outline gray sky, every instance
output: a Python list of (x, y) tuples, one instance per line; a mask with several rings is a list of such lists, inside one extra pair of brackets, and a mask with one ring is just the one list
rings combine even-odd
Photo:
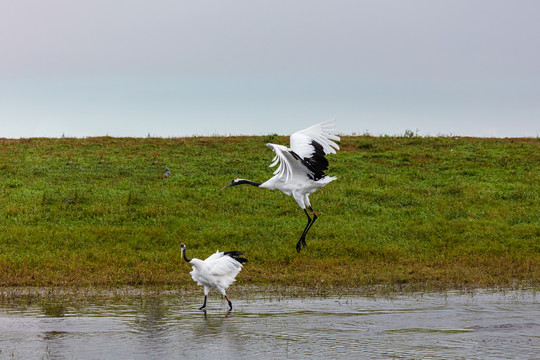
[(341, 133), (402, 134), (408, 129), (423, 135), (456, 135), (509, 137), (540, 136), (540, 0), (387, 0), (375, 1), (345, 0), (265, 1), (100, 0), (84, 1), (62, 0), (5, 0), (0, 3), (0, 137), (121, 136), (165, 136), (291, 133), (317, 122), (335, 117)]

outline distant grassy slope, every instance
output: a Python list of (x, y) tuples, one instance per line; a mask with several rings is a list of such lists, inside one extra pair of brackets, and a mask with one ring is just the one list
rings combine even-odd
[[(241, 186), (218, 191), (236, 176), (263, 182), (273, 174), (269, 166), (274, 154), (264, 145), (268, 141), (288, 144), (288, 138), (275, 136), (160, 139), (117, 138), (0, 140), (0, 286), (118, 286), (122, 285), (195, 286), (188, 274), (190, 268), (180, 257), (179, 242), (186, 242), (189, 256), (204, 258), (217, 250), (242, 250), (249, 261), (238, 277), (238, 284), (291, 285), (313, 287), (413, 284), (435, 287), (538, 285), (540, 277), (540, 139), (492, 139), (437, 137), (343, 137), (339, 154), (329, 156), (329, 174), (339, 178), (310, 197), (319, 217), (307, 237), (308, 248), (298, 256), (294, 246), (305, 224), (305, 216), (293, 199), (279, 192)], [(162, 175), (166, 165), (172, 170), (172, 177), (163, 182)]]

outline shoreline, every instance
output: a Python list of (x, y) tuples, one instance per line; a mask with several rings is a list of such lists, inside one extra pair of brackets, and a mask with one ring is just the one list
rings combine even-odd
[[(487, 287), (470, 285), (446, 287), (427, 287), (421, 284), (413, 284), (403, 285), (396, 284), (392, 285), (383, 285), (355, 287), (331, 287), (307, 288), (295, 286), (270, 286), (248, 285), (232, 287), (227, 290), (229, 296), (239, 298), (247, 298), (255, 296), (286, 298), (304, 297), (308, 298), (342, 296), (382, 297), (383, 298), (396, 296), (411, 295), (455, 293), (462, 293), (473, 294), (477, 292), (491, 292), (495, 293), (516, 292), (531, 292), (535, 294), (538, 290), (538, 284), (525, 284), (510, 286), (499, 286)], [(181, 288), (173, 289), (155, 286), (139, 287), (126, 286), (117, 288), (93, 287), (0, 287), (0, 303), (7, 303), (25, 298), (46, 299), (66, 299), (79, 301), (93, 299), (125, 299), (147, 297), (196, 297), (202, 295), (202, 288)]]

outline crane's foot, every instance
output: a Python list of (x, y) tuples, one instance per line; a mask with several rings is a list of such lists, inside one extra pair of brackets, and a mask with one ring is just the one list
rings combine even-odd
[(202, 310), (206, 308), (207, 300), (207, 296), (205, 293), (204, 301), (203, 305), (198, 309), (201, 310)]
[(306, 243), (305, 238), (303, 237), (297, 242), (296, 247), (297, 254), (298, 252), (299, 254), (301, 250), (307, 246)]

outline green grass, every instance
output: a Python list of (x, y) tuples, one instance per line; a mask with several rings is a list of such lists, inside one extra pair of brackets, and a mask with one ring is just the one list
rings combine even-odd
[[(271, 161), (274, 155), (264, 144), (269, 141), (287, 144), (288, 138), (273, 135), (257, 137), (131, 138), (42, 139), (0, 140), (0, 286), (34, 286), (115, 287), (124, 286), (195, 287), (189, 276), (190, 267), (180, 257), (179, 242), (187, 243), (189, 256), (203, 258), (218, 250), (242, 250), (249, 261), (237, 279), (239, 285), (322, 287), (357, 287), (375, 285), (416, 285), (435, 288), (459, 288), (469, 286), (538, 286), (540, 275), (540, 139), (490, 139), (442, 137), (382, 137), (360, 136), (342, 138), (340, 152), (330, 156), (329, 174), (339, 178), (310, 197), (319, 218), (307, 237), (308, 248), (299, 255), (294, 249), (305, 223), (305, 216), (293, 199), (279, 192), (241, 186), (218, 191), (236, 176), (262, 182), (272, 176)], [(174, 175), (164, 181), (161, 176), (167, 165)]]

